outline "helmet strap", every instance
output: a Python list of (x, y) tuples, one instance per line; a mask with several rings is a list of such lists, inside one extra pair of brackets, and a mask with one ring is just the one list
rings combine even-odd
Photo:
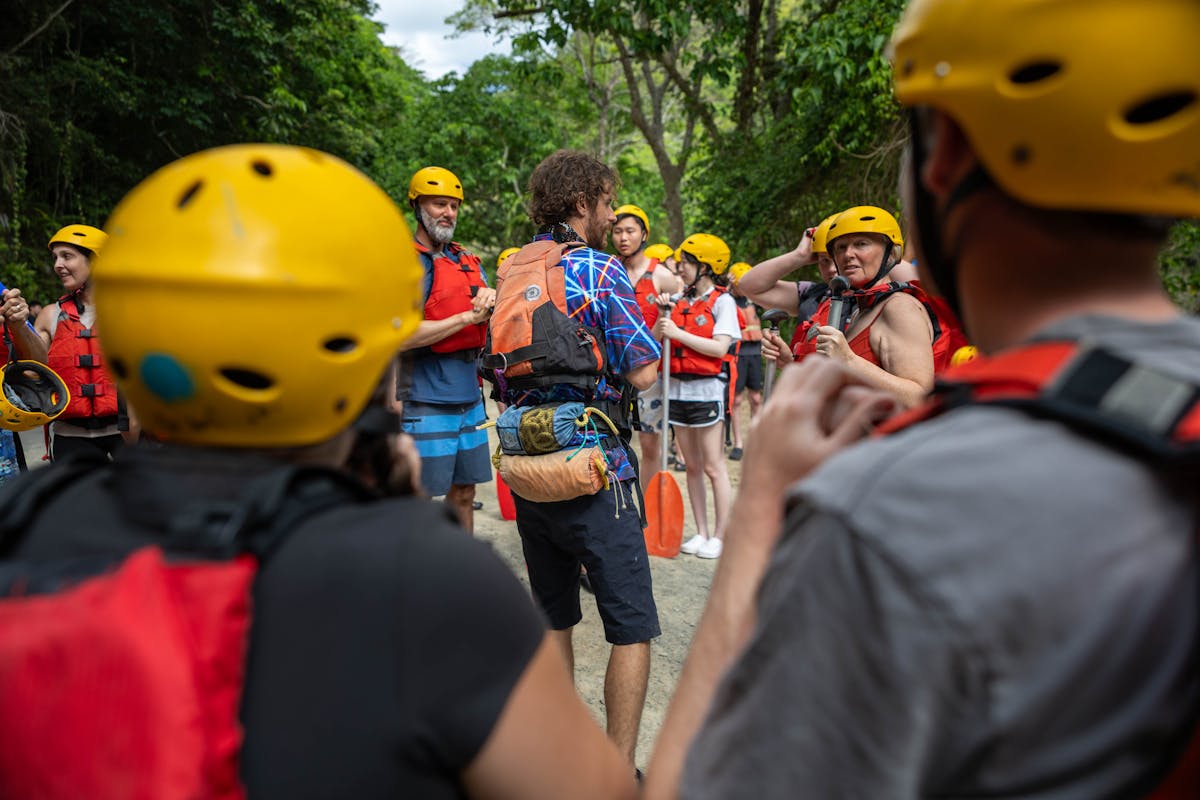
[(928, 155), (925, 149), (924, 131), (918, 107), (913, 109), (908, 114), (911, 161), (909, 176), (915, 202), (914, 215), (921, 245), (922, 259), (938, 290), (958, 318), (964, 322), (957, 278), (957, 254), (950, 253), (943, 245), (942, 232), (946, 227), (946, 221), (951, 211), (971, 195), (995, 184), (981, 165), (977, 166), (953, 188), (940, 214), (934, 196), (922, 183), (920, 179)]

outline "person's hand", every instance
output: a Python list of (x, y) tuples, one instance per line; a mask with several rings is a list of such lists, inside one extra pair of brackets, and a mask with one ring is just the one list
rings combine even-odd
[(670, 310), (675, 306), (675, 300), (670, 292), (663, 292), (655, 296), (654, 303), (664, 312), (669, 316)]
[(662, 340), (672, 339), (677, 338), (680, 329), (669, 315), (660, 313), (654, 327), (653, 331), (655, 338)]
[(782, 371), (771, 395), (754, 420), (747, 439), (742, 467), (741, 486), (777, 500), (788, 486), (806, 475), (830, 456), (869, 434), (875, 424), (893, 413), (897, 406), (890, 394), (852, 383), (849, 373), (839, 363), (826, 359), (809, 358)]
[(9, 288), (2, 294), (3, 302), (0, 306), (0, 313), (6, 321), (20, 326), (30, 319), (28, 306), (19, 289)]
[(853, 359), (854, 355), (843, 333), (835, 327), (826, 325), (818, 327), (815, 339), (816, 352), (838, 361), (847, 362)]
[(474, 311), (487, 310), (489, 313), (494, 308), (497, 294), (495, 289), (488, 287), (480, 287), (472, 301), (472, 306)]
[(422, 494), (421, 479), (421, 459), (415, 445), (415, 441), (411, 435), (404, 433), (389, 436), (393, 459), (393, 466), (390, 478), (390, 484), (393, 491), (399, 494)]
[(773, 361), (777, 367), (783, 367), (794, 361), (794, 357), (790, 349), (775, 330), (769, 329), (763, 329), (762, 354), (768, 361)]
[(812, 263), (815, 259), (813, 252), (813, 237), (815, 232), (815, 228), (808, 228), (805, 232), (796, 248), (793, 251), (793, 256), (797, 259), (799, 264), (804, 265)]

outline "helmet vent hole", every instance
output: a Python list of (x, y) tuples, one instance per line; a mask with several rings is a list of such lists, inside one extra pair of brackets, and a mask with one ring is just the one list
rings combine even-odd
[(113, 358), (110, 362), (111, 367), (117, 378), (124, 379), (128, 376), (128, 371), (125, 362), (119, 358)]
[(348, 401), (346, 397), (342, 397), (335, 401), (334, 408), (335, 413), (340, 415), (344, 412), (348, 405)]
[(1014, 147), (1012, 153), (1012, 159), (1015, 164), (1019, 165), (1023, 165), (1029, 162), (1032, 158), (1032, 150), (1026, 145), (1022, 144)]
[(1009, 78), (1012, 83), (1020, 85), (1025, 85), (1039, 83), (1056, 75), (1062, 71), (1063, 65), (1056, 61), (1038, 61), (1019, 67), (1009, 74)]
[(860, 217), (860, 221), (873, 221), (878, 219), (874, 216), (867, 215), (865, 216)]
[(335, 353), (348, 353), (353, 351), (357, 348), (358, 344), (356, 340), (348, 337), (334, 337), (323, 342), (322, 346), (325, 350)]
[(259, 372), (242, 368), (226, 367), (219, 370), (220, 375), (232, 383), (253, 390), (264, 390), (269, 388), (275, 383), (271, 378)]
[(1198, 99), (1197, 93), (1193, 91), (1178, 91), (1157, 96), (1142, 102), (1132, 108), (1125, 113), (1125, 120), (1129, 123), (1135, 125), (1142, 125), (1155, 123), (1173, 116), (1196, 103)]
[(264, 161), (258, 160), (251, 164), (253, 171), (261, 176), (268, 177), (273, 174), (273, 170), (270, 164)]
[(198, 180), (185, 190), (177, 202), (177, 208), (183, 210), (193, 199), (203, 186), (203, 181)]

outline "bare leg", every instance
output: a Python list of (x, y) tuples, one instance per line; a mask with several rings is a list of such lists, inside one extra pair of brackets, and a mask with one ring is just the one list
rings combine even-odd
[(573, 682), (574, 676), (573, 642), (572, 640), (574, 627), (561, 630), (552, 630), (549, 632), (550, 636), (558, 645), (562, 652)]
[(750, 418), (752, 422), (755, 419), (762, 405), (762, 392), (759, 390), (747, 389), (746, 392), (750, 406)]
[[(718, 423), (707, 428), (675, 427), (677, 445), (686, 462), (686, 480), (694, 519), (696, 523), (697, 533), (705, 538), (709, 536), (706, 502), (705, 454), (701, 444), (702, 435), (712, 434), (717, 437), (718, 454), (720, 450), (720, 440), (723, 433), (723, 426)], [(724, 461), (719, 454), (718, 460)]]
[(636, 754), (638, 735), (647, 690), (650, 665), (650, 642), (644, 642), (628, 645), (616, 645), (612, 647), (605, 680), (605, 701), (607, 713), (607, 733), (632, 766), (636, 763)]
[(468, 532), (473, 534), (473, 518), (474, 512), (473, 505), (475, 497), (475, 485), (452, 485), (446, 495), (445, 502), (453, 508), (459, 517), (460, 523)]
[[(732, 492), (726, 464), (723, 454), (721, 425), (717, 424), (706, 428), (692, 429), (699, 437), (698, 445), (700, 450), (704, 476), (710, 481), (713, 490), (715, 519), (714, 536), (721, 537), (724, 533)], [(689, 471), (689, 492), (691, 487)]]

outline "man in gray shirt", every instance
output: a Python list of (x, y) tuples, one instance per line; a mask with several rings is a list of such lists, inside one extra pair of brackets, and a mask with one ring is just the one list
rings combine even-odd
[[(1147, 796), (1173, 768), (1194, 732), (1200, 700), (1197, 476), (1055, 417), (999, 405), (967, 404), (897, 433), (850, 447), (888, 408), (886, 399), (853, 386), (835, 362), (814, 357), (784, 372), (750, 439), (728, 544), (648, 775), (650, 797), (959, 797), (1086, 798)], [(1200, 217), (1200, 54), (1187, 40), (1200, 26), (1200, 4), (1155, 0), (1134, 5), (1067, 0), (1051, 3), (914, 0), (894, 37), (897, 97), (911, 109), (910, 168), (904, 182), (905, 206), (920, 232), (922, 277), (957, 306), (971, 340), (991, 357), (1049, 340), (1100, 348), (1167, 384), (1200, 386), (1200, 323), (1179, 313), (1161, 287), (1156, 260), (1172, 217)], [(1125, 397), (1108, 391), (1096, 408), (1159, 409), (1170, 398), (1142, 388)]]

